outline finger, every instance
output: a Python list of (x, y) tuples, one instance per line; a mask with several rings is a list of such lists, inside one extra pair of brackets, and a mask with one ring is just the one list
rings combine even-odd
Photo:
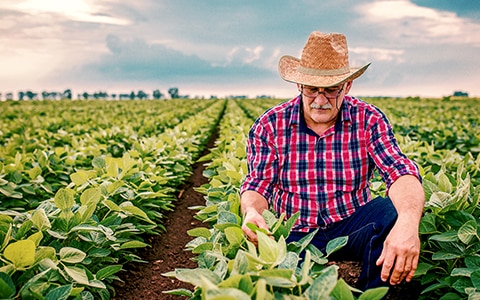
[(403, 256), (396, 256), (395, 263), (390, 279), (390, 284), (395, 285), (401, 283), (406, 274), (404, 273), (405, 269), (405, 257)]
[(385, 248), (384, 248), (381, 253), (380, 257), (377, 259), (376, 264), (378, 266), (382, 265), (384, 261), (385, 257)]
[(419, 257), (420, 256), (416, 255), (412, 258), (411, 268), (410, 271), (407, 275), (406, 277), (406, 281), (409, 282), (413, 279), (414, 276), (418, 265)]
[(243, 224), (242, 229), (246, 236), (248, 240), (256, 244), (258, 239), (256, 234), (245, 225), (244, 226)]
[(386, 254), (382, 264), (381, 277), (382, 281), (386, 282), (390, 276), (392, 268), (393, 268), (395, 261), (395, 256), (393, 255)]

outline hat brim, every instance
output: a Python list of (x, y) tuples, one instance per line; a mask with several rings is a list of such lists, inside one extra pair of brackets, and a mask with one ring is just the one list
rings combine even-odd
[(327, 75), (323, 76), (319, 75), (311, 75), (300, 72), (298, 69), (300, 63), (300, 59), (287, 55), (280, 58), (278, 67), (280, 75), (284, 80), (289, 82), (312, 86), (319, 87), (326, 87), (337, 86), (345, 82), (353, 80), (357, 78), (363, 74), (368, 67), (369, 67), (370, 63), (358, 68), (350, 68), (350, 71), (344, 74), (338, 75)]

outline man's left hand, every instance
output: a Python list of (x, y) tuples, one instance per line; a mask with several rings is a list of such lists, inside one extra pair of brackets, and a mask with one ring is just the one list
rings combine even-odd
[(412, 225), (408, 220), (403, 221), (399, 219), (394, 226), (384, 242), (384, 248), (379, 258), (376, 263), (378, 267), (382, 264), (381, 279), (386, 282), (390, 275), (390, 284), (393, 285), (400, 284), (404, 279), (408, 282), (410, 282), (414, 275), (418, 264), (420, 251), (420, 241), (417, 227)]

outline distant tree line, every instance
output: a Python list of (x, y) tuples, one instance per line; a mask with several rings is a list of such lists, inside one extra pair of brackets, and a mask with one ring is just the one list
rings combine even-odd
[[(108, 93), (104, 91), (100, 91), (92, 93), (85, 92), (77, 94), (77, 99), (84, 100), (95, 100), (99, 99), (116, 100), (133, 100), (137, 99), (141, 100), (152, 99), (158, 100), (165, 99), (165, 94), (158, 89), (152, 90), (152, 97), (143, 91), (144, 90), (133, 91), (129, 93)], [(30, 90), (22, 91), (18, 91), (18, 97), (15, 99), (12, 92), (5, 93), (5, 100), (57, 100), (63, 99), (72, 100), (72, 89), (67, 89), (63, 92), (55, 92), (43, 91), (40, 93), (34, 92)], [(189, 98), (189, 95), (180, 95), (177, 87), (168, 88), (168, 93), (172, 99), (183, 98)], [(1, 101), (3, 96), (0, 92), (0, 99)]]

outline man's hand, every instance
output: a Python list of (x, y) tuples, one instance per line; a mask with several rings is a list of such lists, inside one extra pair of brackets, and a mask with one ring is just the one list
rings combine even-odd
[(398, 178), (390, 187), (389, 192), (389, 196), (398, 213), (398, 219), (384, 242), (384, 247), (380, 256), (376, 263), (378, 267), (382, 264), (381, 279), (386, 282), (390, 275), (390, 284), (395, 285), (401, 283), (404, 279), (408, 282), (412, 280), (418, 264), (420, 251), (419, 226), (422, 214), (425, 199), (423, 187), (420, 182), (416, 177), (410, 175), (406, 175)]
[(243, 220), (242, 229), (246, 235), (248, 240), (252, 241), (256, 246), (258, 242), (257, 235), (245, 225), (250, 222), (260, 228), (267, 230), (269, 229), (261, 213), (268, 208), (268, 202), (263, 196), (258, 193), (254, 191), (245, 191), (241, 196), (241, 207), (243, 215)]
[(384, 242), (384, 248), (379, 258), (376, 263), (378, 266), (382, 265), (381, 278), (383, 281), (387, 281), (390, 275), (390, 284), (393, 285), (400, 284), (404, 279), (408, 282), (410, 282), (414, 275), (418, 264), (420, 249), (420, 241), (417, 228), (411, 224), (406, 223), (398, 219), (396, 223)]
[(251, 223), (255, 225), (260, 228), (267, 230), (269, 229), (262, 215), (256, 210), (252, 208), (248, 208), (250, 209), (246, 209), (244, 213), (244, 217), (242, 227), (243, 232), (246, 234), (248, 240), (252, 242), (256, 245), (258, 244), (258, 239), (256, 233), (251, 230), (246, 225), (247, 223)]

